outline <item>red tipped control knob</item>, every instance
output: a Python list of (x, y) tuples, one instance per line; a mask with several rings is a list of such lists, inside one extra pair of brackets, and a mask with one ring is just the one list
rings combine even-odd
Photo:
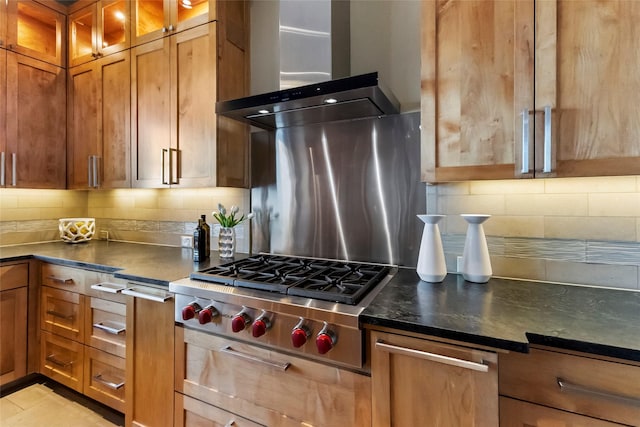
[(300, 328), (294, 328), (291, 334), (291, 337), (292, 343), (294, 347), (298, 348), (302, 346), (306, 343), (308, 336), (307, 332), (304, 329)]
[(212, 321), (213, 317), (215, 317), (218, 313), (216, 309), (212, 306), (210, 306), (201, 310), (198, 314), (198, 319), (200, 324), (206, 324)]
[(316, 343), (317, 349), (319, 354), (324, 354), (331, 350), (334, 346), (336, 342), (336, 337), (334, 333), (328, 329), (328, 324), (324, 321), (324, 326), (318, 334), (316, 338)]
[(267, 323), (264, 319), (258, 319), (253, 323), (252, 328), (252, 335), (257, 338), (265, 334), (267, 329), (268, 328)]
[(182, 319), (185, 321), (189, 320), (194, 318), (197, 311), (198, 311), (199, 307), (196, 303), (191, 303), (183, 308), (182, 311)]
[(236, 333), (241, 331), (245, 329), (246, 325), (250, 324), (250, 320), (247, 315), (242, 312), (239, 313), (233, 317), (231, 323), (232, 331)]

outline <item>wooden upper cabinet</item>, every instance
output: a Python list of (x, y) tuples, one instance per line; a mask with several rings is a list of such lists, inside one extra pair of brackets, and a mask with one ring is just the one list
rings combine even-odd
[[(640, 37), (636, 34), (640, 19), (640, 2), (623, 0), (595, 1), (554, 0), (536, 2), (536, 110), (543, 111), (545, 107), (550, 107), (550, 142), (547, 156), (550, 173), (539, 173), (540, 168), (536, 164), (537, 176), (586, 176), (640, 174), (640, 117), (633, 94), (640, 86), (640, 57), (636, 53), (640, 51)], [(537, 144), (544, 144), (544, 135), (536, 135)], [(539, 133), (544, 133), (544, 127), (536, 125), (536, 130), (543, 128)]]
[(187, 29), (212, 21), (216, 19), (216, 0), (136, 0), (131, 3), (132, 40), (135, 46), (149, 41), (168, 36)]
[(89, 63), (74, 67), (69, 70), (68, 88), (68, 107), (67, 182), (68, 188), (80, 189), (93, 188), (127, 188), (131, 186), (130, 169), (130, 52), (126, 50)]
[(68, 34), (69, 38), (69, 66), (75, 66), (128, 48), (130, 44), (130, 34), (129, 3), (125, 0), (102, 0), (72, 13), (68, 18), (69, 24)]
[(421, 71), (422, 125), (422, 179), (431, 182), (476, 179), (494, 179), (513, 178), (516, 167), (515, 145), (522, 133), (522, 110), (533, 108), (533, 1), (472, 0), (428, 1), (422, 3), (422, 67)]
[(7, 6), (6, 2), (0, 1), (0, 48), (4, 48), (6, 44), (6, 36), (7, 16)]
[(64, 189), (66, 185), (66, 163), (65, 159), (66, 145), (66, 85), (64, 69), (41, 61), (11, 52), (7, 52), (7, 92), (6, 148), (7, 170), (6, 186), (25, 188), (55, 188)]
[(10, 156), (7, 151), (6, 136), (6, 129), (5, 125), (6, 121), (6, 101), (7, 97), (6, 66), (6, 52), (4, 49), (0, 49), (0, 187), (5, 187), (8, 182), (8, 166), (10, 163)]
[(8, 0), (7, 8), (6, 47), (15, 52), (59, 66), (66, 66), (65, 48), (66, 44), (65, 32), (66, 16), (61, 12), (31, 0)]

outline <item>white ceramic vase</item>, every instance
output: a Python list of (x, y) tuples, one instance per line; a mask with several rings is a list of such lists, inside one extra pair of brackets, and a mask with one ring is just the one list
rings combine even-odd
[(491, 217), (488, 215), (462, 214), (461, 216), (467, 221), (468, 225), (462, 259), (461, 273), (466, 281), (477, 283), (486, 283), (491, 278), (492, 270), (488, 248), (485, 235), (482, 224)]
[(443, 248), (439, 228), (437, 224), (445, 215), (417, 215), (425, 224), (422, 236), (417, 265), (416, 270), (421, 280), (428, 282), (435, 283), (442, 282), (447, 274)]

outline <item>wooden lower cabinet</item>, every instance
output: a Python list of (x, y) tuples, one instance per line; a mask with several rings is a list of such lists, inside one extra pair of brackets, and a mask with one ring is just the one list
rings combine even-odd
[(84, 394), (104, 404), (121, 412), (125, 411), (125, 359), (87, 346), (85, 350), (84, 373)]
[(497, 354), (456, 345), (446, 344), (429, 340), (376, 331), (371, 331), (372, 415), (374, 427), (401, 427), (428, 426), (432, 427), (469, 426), (485, 427), (498, 426), (499, 419)]
[(175, 427), (220, 427), (224, 426), (243, 427), (259, 427), (263, 426), (214, 406), (205, 403), (179, 393), (175, 393)]
[(0, 265), (0, 328), (2, 332), (0, 336), (0, 386), (20, 378), (27, 374), (27, 349), (28, 313), (27, 301), (29, 277), (29, 267), (28, 263)]
[[(176, 326), (176, 392), (241, 416), (258, 425), (273, 427), (319, 427), (336, 426), (371, 427), (371, 382), (368, 376), (210, 334)], [(186, 410), (177, 407), (177, 417)], [(213, 423), (204, 425), (226, 425)]]
[(41, 328), (46, 331), (56, 334), (60, 336), (82, 342), (84, 335), (84, 296), (80, 294), (42, 286), (41, 291)]
[(42, 330), (41, 337), (41, 373), (79, 392), (83, 392), (83, 376), (84, 346), (80, 343)]
[(500, 397), (500, 427), (611, 427), (622, 426), (624, 425), (601, 420), (535, 404), (505, 397)]

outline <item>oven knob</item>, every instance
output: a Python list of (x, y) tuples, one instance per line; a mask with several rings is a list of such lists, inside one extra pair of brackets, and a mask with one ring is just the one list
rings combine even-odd
[(317, 349), (319, 354), (324, 354), (331, 350), (335, 344), (337, 338), (334, 332), (329, 330), (327, 322), (324, 322), (324, 325), (322, 329), (316, 337), (316, 343)]
[(267, 315), (266, 311), (262, 310), (262, 312), (258, 318), (253, 322), (252, 329), (252, 333), (253, 337), (257, 338), (265, 334), (267, 330), (271, 327), (271, 322)]
[(237, 314), (233, 317), (231, 323), (232, 331), (236, 333), (244, 330), (247, 325), (252, 321), (247, 314), (243, 310)]
[(217, 316), (219, 314), (217, 310), (212, 306), (208, 306), (200, 311), (198, 314), (198, 319), (200, 324), (205, 324), (211, 322), (213, 318)]
[(195, 302), (193, 302), (185, 306), (182, 310), (182, 319), (185, 321), (192, 319), (196, 316), (195, 315), (200, 309), (199, 305)]
[(291, 340), (294, 347), (297, 348), (302, 347), (306, 343), (307, 339), (311, 336), (311, 332), (308, 327), (304, 325), (304, 319), (300, 317), (300, 320), (296, 326), (293, 329), (291, 333)]

